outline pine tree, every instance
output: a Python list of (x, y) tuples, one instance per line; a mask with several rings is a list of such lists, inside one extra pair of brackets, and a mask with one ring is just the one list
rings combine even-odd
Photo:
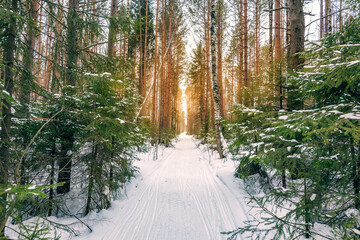
[[(2, 92), (2, 101), (1, 142), (0, 153), (1, 151), (0, 163), (1, 161), (0, 185), (8, 185), (9, 181), (9, 166), (11, 159), (10, 149), (11, 147), (11, 137), (12, 115), (11, 111), (12, 107), (12, 97), (14, 89), (14, 78), (15, 50), (15, 42), (17, 27), (16, 18), (16, 14), (18, 10), (18, 0), (12, 0), (10, 1), (6, 1), (3, 6), (6, 9), (10, 10), (6, 19), (7, 21), (2, 23), (5, 27), (5, 41), (2, 47), (5, 49), (3, 53), (4, 73), (2, 73), (2, 77), (4, 80), (4, 89), (6, 93)], [(5, 225), (8, 217), (7, 208), (7, 193), (1, 193), (0, 210), (0, 237), (4, 236), (5, 230)]]

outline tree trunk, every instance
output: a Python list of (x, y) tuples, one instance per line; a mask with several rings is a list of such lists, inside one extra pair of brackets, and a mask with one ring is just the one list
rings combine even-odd
[(281, 68), (282, 52), (281, 39), (281, 30), (280, 32), (281, 24), (281, 16), (279, 8), (280, 8), (280, 0), (275, 0), (275, 9), (279, 9), (275, 11), (275, 62), (275, 68), (276, 86), (278, 90), (277, 96), (279, 97), (279, 105), (280, 109), (283, 109), (283, 103), (282, 99), (283, 99), (282, 93), (282, 89)]
[(257, 78), (260, 73), (260, 66), (259, 68), (260, 62), (260, 21), (259, 4), (259, 0), (256, 0), (255, 5), (256, 3), (255, 10), (255, 62), (256, 68), (255, 66)]
[(162, 33), (161, 46), (161, 70), (160, 68), (161, 73), (160, 84), (160, 103), (159, 109), (160, 107), (159, 117), (160, 119), (158, 131), (159, 133), (163, 130), (164, 126), (165, 105), (165, 86), (166, 82), (165, 73), (165, 66), (164, 61), (165, 61), (166, 41), (166, 36), (165, 15), (165, 0), (162, 0), (162, 18), (161, 16), (162, 23), (161, 21), (162, 28), (161, 35)]
[(224, 94), (224, 90), (222, 74), (222, 50), (223, 34), (222, 29), (223, 25), (222, 21), (223, 15), (223, 0), (219, 0), (218, 5), (217, 22), (218, 20), (217, 37), (217, 61), (218, 73), (219, 85), (220, 101), (219, 105), (220, 109), (220, 117), (225, 118)]
[(159, 0), (157, 0), (156, 11), (156, 19), (155, 30), (155, 34), (154, 61), (154, 74), (153, 98), (152, 115), (153, 135), (154, 143), (155, 145), (154, 160), (157, 160), (158, 140), (157, 132), (158, 122), (156, 116), (158, 115), (156, 114), (157, 108), (157, 89), (158, 91), (157, 82), (157, 64), (158, 42), (158, 26), (159, 4)]
[(323, 16), (323, 1), (325, 0), (320, 0), (320, 39), (324, 38), (323, 37), (323, 27), (324, 29), (323, 25), (324, 21)]
[(215, 11), (216, 7), (215, 0), (211, 0), (211, 24), (210, 28), (211, 44), (211, 60), (212, 80), (213, 98), (214, 100), (216, 119), (214, 119), (215, 123), (216, 138), (217, 148), (220, 158), (224, 158), (221, 139), (221, 125), (219, 120), (220, 114), (220, 99), (218, 80), (217, 76), (216, 57), (216, 24)]
[(332, 29), (332, 25), (331, 8), (331, 1), (329, 0), (325, 0), (325, 20), (324, 18), (325, 24), (325, 36), (327, 36), (330, 32), (331, 34)]
[[(60, 72), (59, 70), (61, 66), (61, 52), (60, 54), (61, 48), (61, 44), (62, 38), (61, 34), (63, 29), (63, 16), (62, 11), (58, 10), (57, 17), (57, 19), (60, 21), (56, 23), (56, 30), (55, 35), (56, 39), (54, 41), (54, 48), (53, 52), (54, 54), (53, 58), (52, 75), (51, 87), (49, 84), (48, 88), (53, 92), (58, 93), (60, 89), (59, 90), (61, 83), (60, 85), (61, 79)], [(63, 0), (61, 2), (63, 5)], [(41, 42), (40, 39), (39, 42)]]
[(109, 27), (108, 41), (108, 45), (107, 54), (110, 59), (114, 57), (114, 47), (116, 39), (115, 24), (115, 19), (117, 15), (118, 9), (118, 0), (112, 0), (111, 3), (111, 8), (110, 13), (111, 11)]
[(38, 15), (39, 5), (36, 0), (30, 0), (27, 2), (28, 8), (28, 12), (29, 16), (26, 33), (24, 55), (23, 54), (24, 69), (20, 81), (21, 90), (20, 95), (20, 102), (21, 106), (20, 113), (23, 117), (29, 118), (30, 91), (31, 91), (33, 80), (34, 53), (36, 37), (36, 27)]
[(309, 207), (311, 200), (310, 202), (310, 197), (307, 195), (309, 195), (307, 191), (307, 185), (306, 178), (304, 178), (304, 211), (305, 229), (304, 234), (305, 238), (310, 238), (310, 228), (311, 220), (310, 205)]
[[(46, 58), (44, 62), (44, 68), (42, 71), (42, 76), (39, 81), (39, 84), (43, 86), (47, 89), (48, 89), (50, 80), (50, 68), (52, 64), (51, 63), (53, 59), (52, 60), (53, 53), (52, 55), (53, 50), (51, 46), (52, 46), (53, 38), (49, 36), (51, 36), (51, 30), (52, 30), (50, 26), (47, 26), (46, 36), (46, 40), (44, 48)], [(51, 20), (51, 15), (49, 15), (48, 18), (48, 22), (52, 21)], [(39, 41), (43, 41), (41, 40), (39, 39)], [(34, 97), (35, 99), (37, 98), (35, 97)]]
[(342, 29), (342, 0), (340, 0), (340, 4), (339, 9), (340, 7), (339, 12), (339, 31), (343, 30)]
[[(305, 30), (305, 21), (303, 9), (303, 0), (289, 0), (289, 13), (290, 31), (289, 60), (289, 70), (296, 70), (302, 67), (304, 63), (304, 59), (297, 53), (304, 52)], [(303, 108), (304, 103), (300, 100), (298, 90), (295, 86), (289, 86), (287, 105), (287, 108), (291, 110), (299, 109)]]
[[(50, 158), (51, 156), (51, 164), (50, 177), (49, 175), (50, 181), (50, 185), (52, 185), (54, 184), (55, 170), (55, 165), (56, 147), (56, 139), (54, 138), (51, 139), (52, 144), (51, 149), (51, 153)], [(46, 215), (50, 216), (52, 215), (53, 207), (54, 189), (52, 188), (50, 188), (49, 193), (49, 199), (48, 197), (49, 202), (48, 209), (48, 214)]]
[(90, 161), (89, 178), (87, 198), (86, 205), (84, 215), (86, 216), (91, 210), (92, 195), (94, 184), (95, 177), (96, 171), (97, 165), (96, 167), (97, 161), (97, 147), (95, 141), (93, 141), (92, 152), (91, 163)]
[[(146, 4), (145, 25), (144, 44), (143, 65), (143, 89), (144, 97), (146, 97), (146, 93), (147, 77), (147, 47), (148, 29), (148, 0), (146, 0)], [(144, 110), (142, 115), (145, 115), (148, 108), (144, 106), (143, 108)]]
[(354, 168), (354, 178), (353, 183), (355, 199), (355, 208), (359, 210), (360, 208), (360, 156), (358, 153), (358, 156), (353, 159), (355, 159)]
[(210, 5), (208, 0), (207, 2), (208, 4), (206, 9), (208, 10), (206, 13), (205, 24), (206, 22), (205, 29), (205, 33), (206, 53), (206, 63), (207, 75), (206, 73), (207, 79), (207, 87), (208, 99), (210, 99), (210, 108), (207, 109), (211, 111), (208, 114), (208, 125), (206, 129), (206, 134), (210, 128), (213, 129), (215, 128), (215, 119), (216, 117), (214, 104), (213, 91), (211, 83), (210, 56), (210, 40), (211, 42), (210, 35), (210, 23), (209, 25), (210, 17)]
[(166, 77), (165, 98), (165, 128), (167, 131), (170, 130), (171, 114), (171, 95), (172, 91), (171, 90), (172, 86), (171, 81), (172, 83), (172, 68), (173, 70), (172, 61), (172, 45), (171, 41), (172, 35), (172, 13), (173, 1), (169, 0), (170, 7), (170, 12), (168, 15), (168, 39), (169, 45), (167, 46), (168, 50), (167, 57), (167, 72)]
[[(273, 36), (273, 10), (272, 12), (273, 6), (273, 0), (269, 0), (268, 2), (269, 12), (269, 84), (270, 84), (275, 87), (274, 79), (273, 77), (274, 71), (273, 66), (274, 58), (273, 60), (274, 55)], [(274, 89), (273, 93), (275, 94), (275, 88)]]
[[(72, 87), (64, 92), (72, 95), (75, 93), (75, 89), (73, 88), (76, 84), (77, 78), (75, 70), (77, 63), (79, 53), (78, 50), (78, 33), (77, 24), (78, 16), (77, 11), (79, 4), (79, 0), (69, 0), (68, 26), (67, 39), (67, 56), (65, 81), (64, 86), (68, 86)], [(72, 165), (72, 152), (74, 140), (73, 132), (69, 131), (66, 135), (62, 136), (63, 138), (63, 142), (61, 148), (61, 158), (58, 164), (59, 166), (58, 183), (64, 182), (64, 185), (57, 187), (57, 193), (62, 194), (70, 192), (71, 169)]]
[[(14, 62), (15, 47), (16, 29), (16, 16), (18, 5), (18, 0), (12, 0), (7, 3), (8, 7), (12, 12), (13, 14), (4, 33), (6, 37), (3, 60), (4, 60), (4, 87), (8, 94), (12, 97), (14, 86), (14, 78), (13, 74)], [(12, 116), (11, 112), (12, 104), (10, 100), (6, 98), (2, 98), (2, 118), (1, 125), (0, 166), (0, 185), (8, 185), (9, 178), (8, 177), (9, 171), (8, 167), (10, 162), (11, 134)], [(6, 212), (7, 206), (6, 202), (7, 194), (4, 194), (0, 196), (4, 201), (1, 201), (0, 206), (1, 209), (0, 214), (0, 238), (5, 235), (5, 226), (8, 216)]]
[[(140, 56), (139, 61), (139, 93), (143, 98), (144, 100), (145, 96), (144, 92), (143, 73), (143, 47), (142, 28), (142, 21), (141, 6), (141, 2), (140, 0), (138, 1), (139, 9), (139, 48), (139, 52)], [(141, 115), (143, 113), (142, 109), (141, 111)]]
[(249, 107), (250, 105), (250, 97), (249, 93), (250, 89), (248, 69), (248, 18), (247, 14), (248, 8), (248, 2), (247, 0), (243, 0), (244, 2), (244, 6), (243, 10), (244, 14), (244, 23), (243, 21), (244, 29), (243, 33), (244, 35), (244, 48), (243, 46), (244, 52), (244, 60), (243, 58), (244, 64), (244, 85), (246, 89), (246, 95), (244, 100), (244, 104)]
[(243, 45), (244, 40), (243, 35), (244, 37), (243, 18), (243, 0), (239, 0), (239, 4), (238, 8), (239, 14), (239, 23), (240, 27), (239, 40), (239, 73), (238, 92), (238, 103), (242, 104), (244, 100), (244, 96), (243, 95), (244, 91), (242, 91), (244, 88), (244, 78), (243, 73), (244, 75), (243, 63), (244, 43)]
[(303, 0), (289, 0), (289, 7), (290, 33), (290, 49), (289, 47), (290, 55), (290, 69), (296, 69), (304, 63), (304, 59), (300, 55), (296, 54), (304, 51), (305, 31), (305, 22), (303, 8)]

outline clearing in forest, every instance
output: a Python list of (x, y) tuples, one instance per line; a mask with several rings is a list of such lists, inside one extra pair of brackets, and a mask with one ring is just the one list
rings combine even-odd
[[(224, 163), (217, 159), (217, 167), (209, 162), (208, 153), (197, 148), (191, 136), (181, 135), (174, 148), (166, 149), (158, 161), (147, 160), (140, 162), (141, 174), (128, 188), (128, 197), (115, 202), (110, 210), (102, 210), (100, 222), (95, 225), (92, 233), (77, 239), (135, 240), (139, 239), (146, 240), (200, 240), (227, 239), (219, 232), (233, 230), (238, 226), (242, 226), (247, 217), (249, 207), (246, 205), (247, 199), (241, 197), (241, 190), (231, 178), (234, 170), (230, 168), (232, 162)], [(216, 174), (227, 168), (227, 177), (223, 178)]]

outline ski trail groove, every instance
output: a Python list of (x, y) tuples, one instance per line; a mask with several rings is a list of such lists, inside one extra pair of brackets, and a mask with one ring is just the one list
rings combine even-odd
[(182, 135), (174, 148), (168, 154), (162, 153), (163, 158), (158, 160), (153, 168), (141, 176), (143, 180), (138, 183), (137, 187), (128, 192), (128, 198), (116, 201), (116, 206), (109, 210), (105, 221), (94, 226), (93, 233), (75, 239), (96, 240), (100, 239), (109, 240), (217, 240), (226, 239), (226, 235), (220, 235), (221, 231), (233, 230), (242, 225), (248, 217), (245, 209), (249, 209), (243, 199), (237, 199), (228, 186), (217, 177), (215, 172), (211, 167), (203, 152), (197, 148), (191, 136)]

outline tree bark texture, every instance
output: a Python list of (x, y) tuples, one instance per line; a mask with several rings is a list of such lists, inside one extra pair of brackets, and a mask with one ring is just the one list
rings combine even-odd
[(281, 38), (281, 13), (279, 7), (280, 9), (280, 0), (275, 0), (275, 9), (279, 9), (275, 11), (275, 37), (274, 41), (275, 49), (275, 71), (276, 83), (275, 85), (277, 90), (275, 91), (277, 96), (279, 97), (279, 105), (280, 109), (283, 109), (283, 100), (282, 102), (283, 96), (282, 97), (283, 91), (282, 87), (281, 70), (282, 51)]
[(224, 88), (222, 75), (223, 69), (222, 62), (222, 53), (223, 33), (223, 21), (222, 23), (223, 17), (223, 0), (219, 0), (218, 4), (217, 21), (218, 22), (217, 27), (217, 61), (218, 73), (220, 100), (220, 105), (219, 103), (220, 109), (220, 114), (222, 118), (225, 118), (225, 114), (224, 95)]
[(304, 59), (297, 53), (304, 52), (305, 30), (305, 21), (303, 9), (303, 0), (289, 0), (289, 10), (290, 30), (290, 46), (289, 50), (290, 54), (290, 69), (296, 69), (304, 63)]
[[(155, 143), (156, 146), (158, 142), (157, 135), (157, 124), (158, 126), (156, 115), (157, 117), (157, 104), (158, 106), (157, 97), (158, 88), (157, 85), (157, 69), (158, 55), (157, 57), (158, 51), (158, 30), (159, 26), (158, 25), (159, 5), (159, 0), (157, 0), (156, 11), (156, 15), (155, 34), (155, 38), (154, 57), (154, 72), (153, 76), (154, 76), (153, 82), (154, 80), (153, 93), (153, 97), (152, 104), (153, 102), (152, 109), (152, 120), (153, 132), (153, 136)], [(157, 158), (157, 155), (155, 152), (154, 160), (158, 159)]]
[(220, 158), (224, 158), (221, 139), (221, 127), (219, 119), (220, 117), (220, 97), (218, 80), (217, 76), (216, 55), (216, 12), (216, 5), (215, 0), (211, 0), (211, 24), (210, 28), (211, 44), (211, 62), (212, 80), (213, 98), (214, 100), (216, 119), (214, 119), (215, 123), (216, 136), (217, 150), (220, 156)]
[(115, 17), (116, 18), (118, 10), (118, 0), (112, 0), (111, 2), (110, 19), (109, 28), (108, 41), (108, 45), (107, 54), (109, 58), (110, 58), (114, 57), (115, 49), (114, 49), (116, 38)]
[(21, 107), (20, 114), (28, 119), (29, 115), (30, 94), (33, 82), (33, 77), (34, 55), (34, 51), (37, 31), (36, 31), (39, 6), (38, 2), (35, 0), (27, 0), (28, 15), (29, 13), (26, 33), (24, 54), (23, 59), (24, 64), (24, 68), (22, 76), (20, 80), (21, 91), (20, 94), (20, 101)]
[[(75, 71), (77, 64), (78, 57), (79, 53), (78, 46), (78, 28), (77, 24), (78, 20), (78, 15), (77, 11), (79, 6), (79, 0), (69, 0), (69, 10), (67, 20), (68, 24), (67, 37), (67, 56), (65, 81), (64, 85), (70, 87), (70, 89), (66, 90), (68, 94), (73, 94), (75, 89), (77, 79), (77, 75)], [(64, 185), (57, 187), (57, 193), (61, 194), (68, 193), (70, 190), (71, 173), (72, 163), (72, 152), (74, 141), (74, 136), (72, 131), (68, 131), (62, 136), (61, 157), (58, 164), (59, 166), (58, 183), (64, 182)]]
[[(4, 88), (11, 98), (14, 88), (14, 78), (13, 74), (14, 62), (16, 30), (16, 21), (15, 14), (17, 13), (18, 5), (18, 0), (12, 0), (7, 3), (9, 9), (14, 13), (11, 17), (9, 22), (5, 30), (6, 38), (5, 46), (3, 54), (4, 64)], [(6, 98), (2, 98), (2, 113), (1, 130), (0, 161), (0, 185), (7, 185), (9, 180), (9, 164), (11, 159), (10, 156), (11, 138), (12, 114), (11, 112), (12, 104), (10, 100)], [(6, 202), (7, 195), (3, 193), (0, 197), (6, 201), (2, 201), (0, 206), (2, 210), (0, 213), (0, 239), (5, 233), (5, 226), (7, 218), (7, 214), (6, 212), (7, 206)]]

